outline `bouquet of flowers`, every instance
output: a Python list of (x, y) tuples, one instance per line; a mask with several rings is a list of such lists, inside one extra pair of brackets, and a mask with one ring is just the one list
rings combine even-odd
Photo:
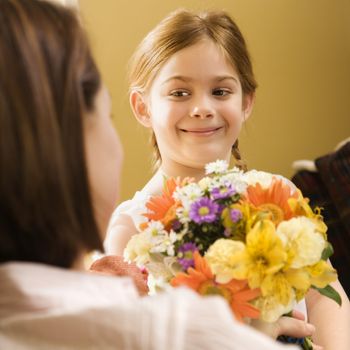
[(253, 170), (244, 172), (236, 168), (230, 169), (225, 161), (218, 161), (206, 165), (206, 176), (198, 182), (188, 179), (166, 179), (162, 196), (151, 197), (146, 203), (145, 222), (140, 225), (140, 232), (132, 237), (125, 250), (124, 257), (147, 270), (150, 289), (153, 293), (161, 289), (185, 285), (204, 295), (218, 294), (226, 299), (237, 319), (246, 320), (257, 318), (267, 322), (274, 322), (282, 315), (291, 311), (295, 303), (303, 299), (309, 289), (313, 288), (341, 304), (340, 295), (328, 284), (337, 278), (336, 272), (326, 261), (333, 251), (326, 235), (327, 228), (318, 209), (312, 210), (307, 200), (296, 187), (285, 178), (260, 171)]

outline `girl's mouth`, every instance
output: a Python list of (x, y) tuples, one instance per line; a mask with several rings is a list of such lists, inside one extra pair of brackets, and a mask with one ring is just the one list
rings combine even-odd
[(209, 136), (215, 133), (224, 127), (219, 126), (221, 127), (200, 128), (186, 129), (179, 129), (183, 132), (191, 134), (198, 136)]

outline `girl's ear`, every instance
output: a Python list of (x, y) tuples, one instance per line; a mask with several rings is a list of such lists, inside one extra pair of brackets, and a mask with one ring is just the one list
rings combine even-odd
[(144, 95), (138, 91), (132, 91), (130, 94), (130, 104), (134, 114), (139, 123), (146, 127), (151, 127), (151, 121), (146, 102)]
[(252, 94), (246, 94), (243, 98), (243, 103), (244, 121), (245, 121), (249, 118), (252, 112), (255, 100), (255, 93), (250, 93)]

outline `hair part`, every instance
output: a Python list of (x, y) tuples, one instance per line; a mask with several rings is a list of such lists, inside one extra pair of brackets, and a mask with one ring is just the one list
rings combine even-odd
[[(137, 48), (129, 64), (129, 81), (130, 91), (137, 91), (146, 95), (160, 69), (170, 57), (179, 51), (185, 48), (196, 44), (207, 37), (215, 43), (236, 70), (242, 87), (243, 97), (249, 95), (253, 95), (257, 87), (250, 57), (245, 40), (239, 28), (229, 15), (223, 11), (210, 11), (198, 13), (183, 9), (180, 9), (173, 12), (159, 23), (143, 40)], [(154, 158), (156, 164), (160, 162), (160, 154), (154, 133), (152, 133), (151, 142), (154, 149)], [(232, 153), (234, 157), (239, 155), (238, 142), (233, 144)], [(239, 167), (241, 163), (241, 159), (236, 159)]]
[(94, 98), (100, 86), (100, 75), (93, 60), (85, 33), (82, 29), (75, 13), (71, 10), (55, 4), (44, 1), (10, 0), (0, 0), (0, 199), (0, 262), (19, 260), (45, 263), (63, 267), (70, 267), (81, 252), (96, 249), (103, 250), (102, 241), (94, 218), (85, 160), (83, 121), (86, 113), (94, 108)]

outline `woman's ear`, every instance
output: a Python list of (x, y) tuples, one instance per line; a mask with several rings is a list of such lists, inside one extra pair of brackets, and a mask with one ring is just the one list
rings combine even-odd
[(151, 121), (146, 102), (145, 97), (141, 92), (135, 90), (130, 93), (130, 104), (134, 114), (139, 123), (146, 127), (151, 127)]
[(252, 93), (244, 95), (243, 99), (243, 103), (244, 121), (245, 121), (249, 118), (252, 112), (255, 100), (255, 93)]

